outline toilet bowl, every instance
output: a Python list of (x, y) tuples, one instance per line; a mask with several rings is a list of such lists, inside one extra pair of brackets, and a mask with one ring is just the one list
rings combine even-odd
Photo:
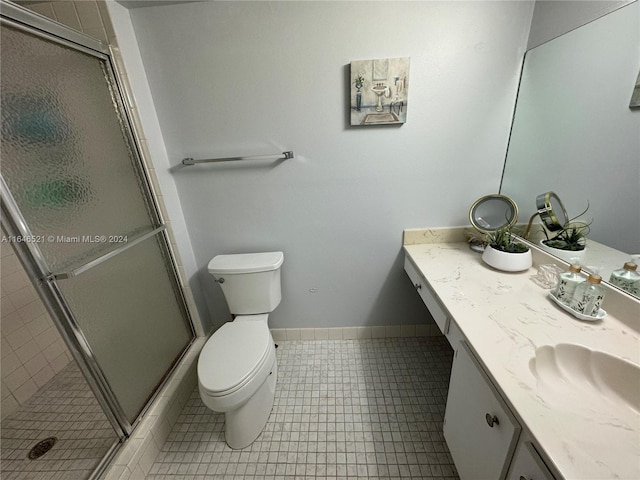
[(205, 345), (198, 360), (199, 393), (204, 404), (213, 411), (225, 413), (225, 439), (230, 448), (239, 449), (247, 447), (256, 439), (264, 427), (273, 405), (277, 375), (277, 368), (275, 346), (265, 320), (249, 320), (239, 317), (235, 321), (224, 324), (210, 339)]
[(268, 313), (274, 310), (281, 301), (280, 280), (280, 267), (283, 261), (282, 251), (253, 254), (222, 255), (213, 258), (209, 264), (209, 270), (221, 287), (235, 320), (226, 323), (215, 332), (206, 343), (198, 360), (198, 380), (200, 397), (205, 405), (213, 411), (225, 413), (225, 439), (230, 448), (239, 449), (247, 447), (259, 436), (267, 421), (273, 405), (277, 380), (277, 366), (275, 345), (268, 327)]

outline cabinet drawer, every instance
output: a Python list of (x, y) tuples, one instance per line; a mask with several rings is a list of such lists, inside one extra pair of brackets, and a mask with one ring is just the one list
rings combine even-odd
[(448, 395), (443, 432), (461, 480), (504, 480), (520, 431), (520, 426), (473, 355), (466, 342), (462, 340), (457, 349), (453, 364)]
[(448, 316), (434, 296), (428, 283), (420, 274), (408, 256), (405, 256), (404, 268), (411, 281), (425, 304), (442, 333), (446, 333), (448, 325)]
[(507, 480), (555, 480), (553, 476), (540, 457), (538, 453), (530, 442), (526, 441), (520, 441), (512, 462)]

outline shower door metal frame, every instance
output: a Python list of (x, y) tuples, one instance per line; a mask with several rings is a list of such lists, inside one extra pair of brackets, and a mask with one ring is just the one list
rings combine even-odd
[[(156, 236), (162, 245), (161, 252), (170, 271), (179, 307), (188, 323), (192, 341), (188, 343), (147, 401), (133, 422), (127, 418), (97, 361), (73, 313), (67, 305), (57, 284), (58, 279), (68, 278), (68, 272), (52, 272), (36, 244), (28, 242), (14, 243), (17, 256), (25, 268), (53, 321), (66, 343), (120, 439), (120, 443), (129, 436), (195, 338), (196, 334), (181, 284), (175, 260), (171, 252), (170, 243), (160, 209), (153, 191), (146, 166), (142, 158), (139, 140), (126, 99), (126, 88), (119, 80), (115, 63), (108, 47), (94, 39), (23, 8), (0, 0), (0, 23), (92, 56), (104, 62), (107, 81), (111, 88), (116, 107), (122, 118), (123, 134), (133, 156), (133, 165), (138, 171), (147, 205), (152, 217), (154, 229), (129, 242), (129, 247)], [(32, 238), (29, 228), (2, 176), (0, 174), (1, 216), (2, 225), (8, 235), (25, 238)], [(75, 270), (77, 275), (129, 248), (121, 247)], [(106, 462), (115, 452), (113, 447), (94, 474), (106, 467)]]

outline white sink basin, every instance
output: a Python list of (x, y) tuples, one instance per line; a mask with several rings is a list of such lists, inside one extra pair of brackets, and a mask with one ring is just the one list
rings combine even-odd
[(529, 366), (533, 374), (539, 381), (538, 386), (544, 399), (551, 397), (556, 401), (589, 404), (594, 400), (633, 410), (636, 414), (640, 414), (640, 366), (612, 355), (575, 344), (560, 344), (552, 346), (548, 345), (536, 348), (535, 357), (531, 359)]
[(387, 87), (386, 85), (378, 85), (371, 87), (371, 89), (377, 96), (377, 104), (375, 109), (378, 113), (383, 111), (382, 100), (382, 95), (386, 93)]

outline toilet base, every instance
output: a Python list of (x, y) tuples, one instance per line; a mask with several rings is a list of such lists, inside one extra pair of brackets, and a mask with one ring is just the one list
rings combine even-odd
[(269, 417), (274, 401), (277, 378), (277, 361), (274, 359), (272, 370), (270, 374), (256, 392), (245, 404), (234, 410), (225, 413), (225, 440), (229, 447), (233, 449), (241, 449), (245, 448), (254, 442), (264, 428)]

